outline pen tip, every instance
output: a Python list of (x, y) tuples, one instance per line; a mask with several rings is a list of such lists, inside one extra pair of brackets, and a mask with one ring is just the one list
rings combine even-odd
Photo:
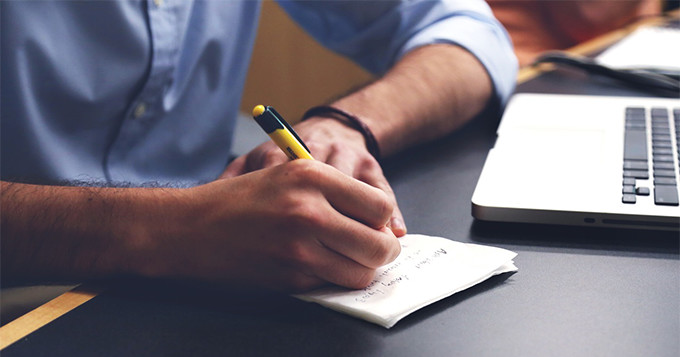
[(253, 117), (257, 117), (261, 115), (265, 111), (265, 107), (262, 105), (258, 105), (254, 107), (252, 113)]

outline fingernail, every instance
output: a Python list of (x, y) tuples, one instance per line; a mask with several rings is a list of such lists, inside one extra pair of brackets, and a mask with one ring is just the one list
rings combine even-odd
[(390, 221), (390, 227), (393, 232), (396, 236), (402, 236), (407, 233), (405, 232), (407, 231), (406, 227), (404, 223), (401, 219), (396, 217), (392, 217)]

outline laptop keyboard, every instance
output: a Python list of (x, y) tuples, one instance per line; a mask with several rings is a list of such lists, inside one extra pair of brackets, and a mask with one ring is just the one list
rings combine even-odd
[[(649, 108), (639, 107), (628, 107), (626, 111), (624, 147), (623, 176), (622, 203), (635, 204), (638, 196), (647, 196), (651, 194), (650, 183), (653, 187), (654, 201), (656, 205), (679, 206), (677, 183), (676, 168), (680, 168), (678, 158), (680, 154), (680, 108), (671, 109), (660, 107)], [(647, 119), (648, 115), (650, 119), (648, 125)], [(651, 161), (649, 150), (651, 146)], [(651, 171), (649, 166), (651, 162)]]

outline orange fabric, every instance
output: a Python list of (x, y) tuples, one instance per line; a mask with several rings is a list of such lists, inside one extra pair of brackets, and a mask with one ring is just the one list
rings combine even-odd
[(643, 16), (659, 14), (661, 10), (661, 0), (487, 0), (497, 18), (507, 29), (513, 41), (515, 52), (522, 66), (530, 64), (537, 55), (545, 51), (565, 49), (623, 26)]

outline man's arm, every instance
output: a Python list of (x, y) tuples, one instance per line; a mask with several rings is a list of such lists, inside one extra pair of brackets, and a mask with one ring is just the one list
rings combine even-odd
[[(508, 35), (494, 17), (484, 0), (393, 0), (389, 1), (288, 1), (279, 3), (288, 14), (316, 39), (330, 49), (352, 59), (370, 72), (384, 75), (374, 83), (334, 103), (338, 107), (359, 116), (376, 136), (383, 157), (392, 154), (409, 146), (447, 134), (478, 113), (490, 99), (501, 108), (507, 100), (514, 87), (517, 64)], [(296, 127), (316, 158), (336, 167), (342, 172), (383, 190), (389, 195), (396, 207), (396, 198), (376, 160), (367, 152), (362, 134), (330, 118), (311, 118)], [(222, 177), (229, 177), (285, 162), (285, 157), (269, 142), (231, 163)], [(396, 236), (407, 233), (402, 215), (397, 207), (389, 224)]]
[(482, 111), (491, 98), (492, 90), (490, 79), (485, 69), (473, 55), (458, 46), (446, 44), (437, 44), (418, 48), (404, 57), (380, 80), (373, 83), (362, 90), (337, 101), (334, 105), (357, 115), (370, 127), (379, 143), (382, 154), (388, 156), (407, 147), (447, 135)]
[(289, 291), (305, 290), (329, 282), (353, 288), (365, 287), (372, 279), (375, 269), (395, 259), (400, 249), (399, 243), (385, 225), (394, 208), (383, 192), (351, 178), (326, 165), (310, 160), (298, 160), (273, 168), (188, 189), (55, 187), (2, 182), (1, 262), (3, 281), (78, 281), (82, 279), (128, 275), (196, 280), (217, 284), (261, 287)]
[[(383, 155), (387, 156), (407, 147), (446, 135), (481, 112), (492, 96), (492, 84), (484, 66), (469, 52), (455, 45), (447, 44), (435, 44), (421, 47), (407, 54), (382, 78), (356, 92), (336, 101), (333, 105), (356, 115), (361, 118), (375, 135)], [(315, 158), (333, 165), (345, 173), (386, 191), (396, 208), (396, 198), (379, 165), (368, 152), (362, 134), (335, 119), (316, 117), (303, 122), (296, 126), (297, 131), (310, 148)], [(223, 177), (231, 177), (264, 167), (276, 165), (287, 161), (286, 157), (271, 143), (265, 143), (247, 155), (237, 159), (227, 169)], [(401, 236), (407, 232), (400, 210), (395, 209), (390, 225), (396, 235)]]
[[(1, 199), (2, 277), (5, 282), (12, 281), (67, 279), (73, 281), (86, 277), (95, 278), (124, 272), (124, 262), (132, 257), (117, 257), (116, 247), (124, 245), (123, 241), (134, 234), (134, 220), (141, 212), (136, 212), (138, 206), (131, 203), (136, 200), (149, 201), (144, 196), (145, 191), (132, 189), (46, 186), (7, 182), (3, 181), (1, 185)], [(106, 263), (118, 260), (116, 264)]]

